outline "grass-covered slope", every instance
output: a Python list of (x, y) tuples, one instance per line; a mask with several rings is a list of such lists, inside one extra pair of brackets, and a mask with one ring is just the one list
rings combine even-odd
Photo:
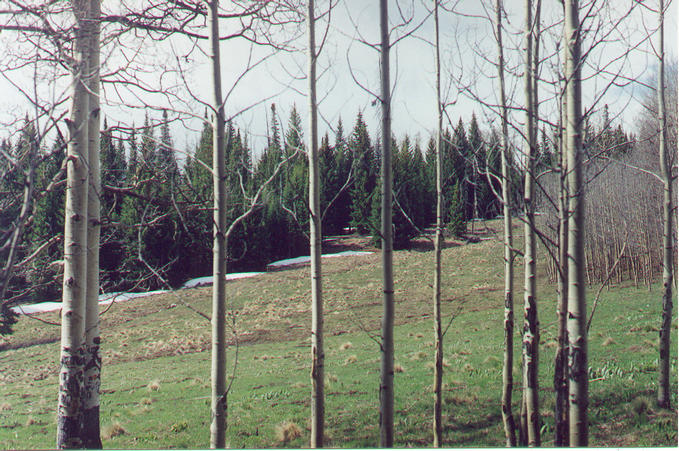
[[(209, 446), (210, 323), (187, 307), (210, 313), (210, 286), (113, 305), (102, 317), (104, 360), (101, 413), (105, 448), (201, 448)], [(310, 386), (308, 337), (310, 320), (308, 267), (270, 273), (228, 283), (229, 302), (234, 312), (231, 318), (237, 336), (228, 352), (229, 366), (237, 362), (228, 408), (228, 442), (231, 447), (263, 448), (280, 446), (301, 447), (307, 445)], [(453, 318), (445, 338), (444, 440), (447, 447), (504, 446), (500, 409), (503, 305), (501, 243), (492, 238), (474, 244), (455, 243), (444, 250), (443, 300), (446, 322)], [(651, 291), (620, 285), (602, 293), (590, 336), (590, 444), (594, 446), (677, 446), (677, 398), (676, 313), (673, 322), (672, 369), (673, 411), (657, 410), (654, 405), (657, 358), (656, 346), (660, 313), (660, 286)], [(378, 444), (379, 325), (381, 308), (380, 255), (373, 255), (323, 260), (326, 312), (326, 414), (328, 443), (334, 447), (372, 447)], [(420, 250), (395, 252), (396, 312), (396, 446), (429, 446), (431, 442), (433, 331), (431, 313), (433, 253), (424, 244)], [(59, 327), (23, 317), (0, 351), (0, 448), (50, 448), (55, 446), (55, 418)], [(542, 277), (539, 281), (541, 330), (540, 383), (543, 443), (548, 446), (553, 439), (553, 359), (556, 329), (554, 288)], [(518, 258), (516, 280), (517, 332), (522, 326), (522, 272)], [(520, 338), (516, 336), (515, 381), (520, 382)], [(40, 321), (58, 322), (57, 313), (40, 314)], [(521, 394), (520, 385), (515, 386), (514, 403), (517, 412)]]

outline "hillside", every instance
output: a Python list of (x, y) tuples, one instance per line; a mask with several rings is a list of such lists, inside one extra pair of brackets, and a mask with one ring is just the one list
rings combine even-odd
[[(210, 323), (193, 310), (210, 314), (210, 286), (148, 297), (112, 306), (102, 314), (103, 367), (101, 409), (105, 448), (205, 448), (209, 443)], [(227, 285), (233, 330), (228, 359), (235, 375), (229, 396), (228, 437), (230, 448), (307, 447), (310, 384), (307, 340), (310, 318), (308, 267), (298, 267), (231, 282)], [(452, 447), (503, 447), (504, 441), (499, 404), (501, 384), (503, 285), (501, 246), (491, 227), (481, 230), (479, 243), (450, 242), (443, 253), (443, 292), (445, 324), (450, 324), (445, 339), (445, 445)], [(590, 335), (590, 413), (592, 446), (677, 446), (677, 342), (672, 345), (673, 412), (656, 410), (654, 403), (657, 357), (656, 345), (660, 311), (660, 288), (657, 283), (651, 291), (624, 285), (603, 290)], [(323, 259), (326, 324), (326, 405), (327, 433), (331, 447), (372, 447), (378, 444), (379, 327), (381, 308), (380, 254)], [(414, 250), (394, 253), (396, 295), (396, 446), (429, 446), (431, 442), (433, 335), (431, 312), (433, 253), (424, 238)], [(0, 349), (0, 448), (54, 448), (59, 328), (57, 313), (44, 313), (33, 319), (23, 317)], [(553, 438), (551, 411), (553, 404), (552, 375), (556, 328), (554, 287), (543, 277), (539, 281), (541, 331), (540, 388), (544, 445), (549, 446)], [(522, 327), (521, 267), (517, 264), (516, 285), (517, 332)], [(515, 381), (520, 381), (520, 347), (515, 349)], [(521, 388), (515, 385), (514, 402), (518, 412)], [(363, 247), (359, 239), (348, 244), (353, 249)], [(676, 313), (672, 324), (676, 339)]]

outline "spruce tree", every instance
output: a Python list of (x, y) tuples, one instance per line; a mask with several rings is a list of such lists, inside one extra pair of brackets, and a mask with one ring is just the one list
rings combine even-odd
[(348, 144), (349, 151), (352, 158), (354, 181), (350, 192), (351, 200), (351, 224), (359, 234), (367, 234), (373, 230), (370, 224), (371, 212), (371, 195), (376, 186), (377, 170), (375, 163), (375, 153), (370, 143), (370, 138), (360, 110), (357, 116), (356, 123)]

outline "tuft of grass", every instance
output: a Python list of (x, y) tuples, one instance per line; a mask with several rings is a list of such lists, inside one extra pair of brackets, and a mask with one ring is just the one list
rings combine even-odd
[(484, 359), (483, 362), (485, 364), (493, 365), (494, 366), (500, 364), (500, 358), (499, 360), (496, 356), (490, 355)]
[(352, 346), (353, 346), (351, 342), (345, 342), (340, 345), (339, 349), (343, 351), (352, 348)]
[(172, 432), (177, 433), (184, 431), (189, 428), (188, 427), (188, 423), (186, 421), (183, 421), (172, 424), (172, 425), (170, 429)]
[(466, 363), (463, 368), (465, 368), (463, 369), (468, 372), (472, 372), (476, 369), (469, 363)]
[(394, 364), (394, 372), (397, 373), (401, 373), (405, 372), (405, 370), (403, 366), (399, 364)]
[(422, 351), (417, 351), (419, 352), (414, 353), (410, 358), (415, 361), (420, 360), (426, 359), (428, 355), (426, 352)]
[(5, 402), (5, 403), (0, 404), (0, 411), (7, 411), (11, 410), (11, 406), (9, 403)]
[(632, 410), (639, 416), (643, 415), (649, 412), (650, 408), (647, 399), (641, 397), (637, 397), (632, 401), (631, 406)]
[(283, 444), (286, 444), (295, 439), (301, 437), (301, 430), (299, 426), (295, 423), (290, 421), (286, 421), (276, 426), (276, 436), (279, 442)]
[(602, 346), (609, 346), (616, 343), (616, 342), (612, 337), (608, 337), (603, 341)]
[(102, 429), (102, 439), (109, 440), (115, 437), (121, 436), (126, 434), (127, 432), (124, 427), (117, 421), (109, 425), (104, 426)]
[(550, 341), (546, 341), (543, 346), (545, 349), (549, 349), (556, 348), (558, 344), (556, 340), (548, 340)]
[(345, 365), (351, 364), (357, 362), (358, 358), (356, 355), (351, 355), (345, 359)]
[(159, 380), (156, 379), (152, 381), (147, 385), (148, 390), (152, 391), (156, 391), (160, 390), (160, 384)]
[(152, 398), (146, 397), (147, 398), (142, 398), (140, 401), (141, 404), (147, 406), (152, 404), (153, 402)]
[(26, 421), (25, 426), (27, 426), (27, 427), (37, 423), (36, 419), (32, 416), (29, 416)]

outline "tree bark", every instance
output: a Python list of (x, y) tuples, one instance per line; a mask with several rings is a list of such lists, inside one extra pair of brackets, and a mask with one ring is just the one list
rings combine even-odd
[(316, 53), (314, 0), (309, 0), (307, 4), (308, 65), (309, 138), (309, 193), (310, 225), (311, 285), (312, 307), (311, 355), (312, 359), (311, 380), (312, 389), (311, 400), (311, 436), (310, 447), (315, 448), (324, 447), (324, 415), (325, 411), (324, 394), (324, 367), (323, 322), (322, 274), (321, 258), (322, 244), (322, 232), (321, 228), (322, 214), (320, 207), (320, 185), (318, 140), (316, 85)]
[(73, 54), (71, 106), (70, 117), (68, 121), (69, 137), (67, 154), (70, 159), (67, 170), (64, 240), (64, 262), (59, 390), (57, 414), (57, 448), (79, 448), (83, 446), (81, 431), (82, 398), (84, 379), (83, 368), (85, 324), (85, 311), (87, 276), (87, 209), (88, 187), (88, 131), (89, 95), (87, 87), (89, 36), (88, 14), (89, 0), (73, 0), (71, 4), (76, 21), (76, 27)]
[(568, 312), (567, 326), (569, 347), (569, 436), (570, 446), (584, 447), (588, 445), (588, 422), (587, 418), (588, 392), (587, 332), (585, 326), (586, 307), (584, 271), (584, 196), (582, 190), (581, 162), (582, 154), (582, 125), (580, 72), (581, 60), (579, 6), (579, 0), (565, 0), (565, 46), (567, 50), (566, 66), (567, 94), (567, 113), (566, 132), (568, 212)]
[(568, 233), (567, 200), (566, 182), (567, 166), (565, 146), (566, 102), (565, 84), (562, 96), (560, 126), (559, 155), (560, 160), (559, 195), (558, 257), (557, 266), (558, 290), (557, 317), (557, 348), (555, 354), (555, 369), (553, 382), (555, 391), (555, 447), (568, 446), (568, 388), (567, 367), (568, 353), (566, 323), (568, 302), (568, 261), (567, 257)]
[(381, 360), (380, 407), (380, 447), (393, 447), (393, 433), (394, 391), (393, 382), (394, 372), (393, 368), (394, 348), (393, 332), (394, 318), (393, 257), (392, 215), (392, 166), (391, 143), (391, 101), (389, 67), (389, 57), (390, 45), (389, 38), (388, 5), (387, 0), (380, 0), (380, 34), (381, 38), (380, 51), (381, 119), (381, 138), (383, 147), (381, 164), (382, 168), (381, 240), (382, 252), (383, 280), (383, 304)]
[(504, 342), (502, 404), (502, 414), (506, 440), (506, 446), (511, 447), (516, 446), (516, 426), (512, 411), (513, 367), (514, 305), (513, 291), (514, 293), (513, 238), (511, 211), (511, 173), (510, 164), (512, 157), (509, 146), (508, 129), (508, 112), (506, 102), (504, 70), (504, 59), (502, 39), (502, 0), (496, 0), (496, 35), (498, 54), (498, 75), (500, 95), (502, 130), (501, 140), (502, 150), (502, 194), (504, 237), (504, 276), (505, 280), (504, 299)]
[(219, 30), (219, 0), (208, 1), (208, 19), (210, 38), (210, 55), (212, 70), (212, 96), (213, 176), (214, 201), (213, 210), (213, 265), (212, 322), (211, 399), (211, 430), (210, 444), (211, 448), (225, 448), (227, 417), (226, 369), (226, 265), (227, 261), (226, 224), (226, 208), (227, 202), (225, 157), (225, 120), (221, 81), (221, 70)]
[(657, 401), (660, 408), (670, 408), (670, 354), (671, 324), (673, 304), (672, 299), (673, 267), (672, 222), (672, 178), (670, 160), (667, 150), (667, 132), (664, 78), (664, 4), (663, 0), (659, 0), (659, 16), (658, 43), (657, 48), (659, 64), (657, 93), (659, 138), (659, 154), (661, 173), (663, 184), (663, 280), (662, 315), (659, 342), (659, 373)]
[(535, 61), (533, 57), (533, 35), (535, 26), (532, 13), (532, 0), (526, 0), (525, 4), (526, 12), (526, 30), (525, 70), (526, 122), (525, 132), (527, 139), (525, 161), (524, 198), (524, 210), (525, 216), (524, 233), (525, 239), (524, 262), (524, 309), (523, 350), (524, 366), (523, 373), (524, 395), (526, 411), (526, 437), (528, 446), (540, 446), (539, 388), (538, 379), (539, 326), (538, 321), (536, 279), (536, 243), (534, 207), (535, 190), (534, 173), (536, 147), (535, 106), (535, 84), (534, 75), (536, 71), (534, 67)]
[(436, 232), (434, 244), (435, 256), (434, 301), (435, 360), (434, 365), (434, 382), (433, 386), (435, 399), (433, 421), (434, 447), (442, 447), (442, 388), (443, 366), (443, 340), (441, 306), (441, 274), (442, 268), (441, 255), (443, 243), (443, 204), (442, 181), (442, 132), (443, 110), (440, 81), (441, 76), (439, 30), (438, 0), (434, 0), (435, 45), (436, 73), (437, 119), (436, 150)]
[(100, 281), (99, 276), (99, 256), (101, 223), (100, 212), (101, 179), (100, 174), (100, 54), (99, 46), (101, 5), (99, 0), (89, 0), (91, 27), (88, 76), (87, 81), (89, 92), (88, 146), (89, 179), (88, 190), (87, 273), (84, 361), (84, 382), (82, 424), (82, 433), (83, 447), (90, 449), (102, 449), (100, 433), (100, 403), (99, 396), (102, 360), (100, 351), (99, 306), (98, 302)]

